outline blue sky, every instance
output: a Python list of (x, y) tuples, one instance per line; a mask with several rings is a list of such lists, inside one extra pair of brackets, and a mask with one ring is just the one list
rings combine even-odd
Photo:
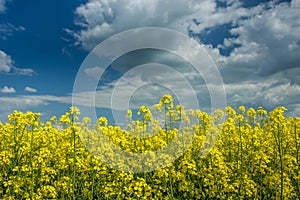
[[(184, 34), (202, 44), (217, 66), (223, 80), (226, 93), (226, 104), (235, 107), (242, 105), (257, 107), (261, 105), (270, 110), (280, 105), (285, 105), (289, 109), (288, 114), (299, 116), (300, 108), (300, 0), (287, 1), (229, 0), (143, 0), (114, 1), (100, 0), (82, 0), (64, 1), (60, 0), (44, 1), (30, 0), (26, 1), (14, 0), (0, 0), (0, 121), (6, 121), (7, 115), (14, 110), (42, 112), (42, 119), (48, 119), (53, 115), (60, 115), (67, 111), (72, 104), (72, 92), (77, 73), (81, 65), (91, 50), (101, 42), (116, 34), (133, 28), (148, 27), (157, 27), (168, 28)], [(199, 99), (201, 109), (208, 110), (210, 106), (210, 96), (201, 77), (191, 78), (193, 74), (189, 69), (189, 65), (170, 53), (157, 50), (142, 50), (129, 53), (116, 60), (105, 72), (99, 82), (97, 90), (96, 100), (97, 116), (104, 115), (112, 120), (110, 98), (113, 90), (119, 80), (125, 80), (135, 85), (141, 84), (140, 90), (132, 91), (128, 85), (123, 84), (121, 90), (132, 92), (129, 104), (133, 109), (135, 104), (152, 104), (165, 92), (173, 92), (165, 88), (147, 84), (142, 76), (124, 76), (135, 67), (142, 64), (154, 62), (172, 66), (191, 80), (195, 86), (195, 91)], [(97, 80), (102, 69), (96, 65), (84, 71), (90, 80)], [(83, 92), (80, 97), (83, 106), (87, 106), (84, 102), (87, 97)], [(114, 100), (120, 105), (122, 97)], [(174, 80), (171, 74), (166, 79)], [(180, 83), (173, 81), (174, 86)]]

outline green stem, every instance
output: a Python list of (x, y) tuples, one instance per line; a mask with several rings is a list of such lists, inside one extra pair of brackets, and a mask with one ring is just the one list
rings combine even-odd
[(167, 109), (166, 104), (164, 104), (164, 108), (165, 114), (164, 112), (164, 117), (165, 121), (164, 119), (165, 122), (164, 122), (166, 137), (166, 141), (168, 144), (168, 135), (167, 120), (167, 115), (166, 117), (167, 113), (166, 111)]
[(174, 195), (173, 189), (172, 178), (170, 170), (170, 166), (168, 169), (169, 180), (171, 195), (171, 199), (173, 199)]
[(31, 186), (30, 195), (30, 199), (33, 199), (34, 183), (34, 176), (33, 161), (33, 142), (34, 136), (33, 138), (34, 130), (34, 125), (32, 125), (31, 135), (30, 146), (30, 158), (31, 174)]
[[(295, 121), (294, 128), (295, 137), (296, 153), (296, 159), (297, 163), (296, 174), (298, 178), (299, 176), (299, 148), (298, 144), (297, 129), (297, 125)], [(300, 193), (299, 182), (297, 182), (297, 191), (299, 195)]]
[(284, 171), (283, 162), (282, 147), (282, 138), (280, 132), (280, 127), (278, 122), (277, 126), (278, 130), (278, 147), (280, 159), (280, 170), (281, 182), (280, 199), (283, 200), (284, 198), (284, 194), (283, 196), (284, 190)]
[(75, 197), (75, 191), (76, 175), (76, 133), (74, 125), (74, 115), (72, 115), (72, 125), (71, 123), (72, 129), (72, 134), (73, 138), (72, 136), (73, 142), (73, 185), (72, 183), (73, 191), (73, 200), (77, 199)]
[(93, 169), (92, 178), (92, 182), (91, 195), (90, 199), (93, 200), (94, 192), (94, 188), (96, 173), (98, 171), (94, 170)]
[[(241, 127), (241, 123), (240, 120), (238, 124), (239, 138), (239, 142), (238, 153), (239, 159), (237, 160), (237, 164), (238, 168), (237, 167), (238, 172), (238, 176), (240, 181), (239, 188), (239, 195), (240, 193), (241, 188), (243, 185), (242, 173), (243, 169), (243, 156), (242, 149), (243, 151), (242, 142), (242, 138)], [(240, 159), (240, 167), (239, 165), (239, 161)]]

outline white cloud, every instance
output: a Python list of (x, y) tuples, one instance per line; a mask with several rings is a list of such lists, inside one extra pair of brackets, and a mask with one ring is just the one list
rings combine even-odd
[[(262, 105), (270, 109), (281, 104), (288, 105), (299, 105), (299, 87), (299, 71), (294, 69), (299, 68), (300, 58), (300, 14), (299, 1), (294, 0), (290, 3), (278, 3), (274, 1), (260, 4), (254, 7), (246, 8), (242, 6), (242, 2), (237, 0), (224, 1), (228, 6), (224, 8), (217, 7), (215, 1), (159, 1), (140, 1), (136, 0), (124, 1), (113, 1), (91, 0), (77, 9), (78, 23), (83, 28), (76, 36), (79, 43), (88, 50), (109, 36), (127, 29), (146, 26), (155, 26), (171, 28), (185, 33), (188, 29), (196, 33), (209, 33), (211, 29), (222, 25), (229, 24), (230, 37), (224, 39), (224, 43), (215, 48), (210, 45), (206, 45), (207, 50), (216, 62), (226, 83), (226, 90), (228, 98), (228, 104), (237, 105)], [(117, 83), (113, 82), (110, 86), (100, 88), (96, 95), (102, 95), (101, 101), (96, 105), (110, 108), (112, 102), (103, 100), (110, 97), (109, 92)], [(132, 91), (135, 84), (141, 84), (147, 79), (144, 76), (133, 78), (131, 82), (122, 85), (124, 95), (117, 98), (119, 105), (126, 95), (126, 91)], [(208, 87), (200, 83), (196, 91), (201, 94), (205, 101), (209, 101), (210, 96), (201, 92)], [(227, 48), (234, 48), (229, 56), (220, 55), (220, 47)], [(180, 52), (184, 52), (188, 55), (192, 53), (189, 49), (185, 49)], [(158, 62), (167, 59), (162, 57), (156, 57)], [(172, 76), (163, 76), (167, 80), (172, 80)], [(156, 73), (157, 80), (160, 77), (161, 73)], [(214, 85), (215, 89), (222, 86)], [(161, 39), (155, 42), (165, 42)], [(201, 42), (202, 38), (195, 38)], [(182, 2), (186, 6), (180, 6)], [(123, 67), (125, 71), (130, 69)], [(147, 97), (146, 92), (143, 97)], [(165, 16), (174, 16), (169, 18)]]
[(38, 92), (37, 91), (37, 90), (33, 88), (26, 86), (28, 87), (25, 87), (24, 91), (34, 93)]
[(10, 56), (9, 56), (4, 52), (0, 50), (0, 72), (10, 72), (12, 64), (13, 64)]
[[(128, 71), (119, 79), (98, 87), (96, 92), (89, 91), (76, 93), (75, 92), (73, 102), (79, 105), (89, 107), (94, 105), (98, 108), (104, 108), (122, 111), (127, 111), (130, 102), (130, 98), (133, 98), (131, 104), (132, 108), (137, 108), (142, 104), (151, 105), (154, 103), (158, 103), (158, 100), (165, 94), (170, 92), (176, 95), (181, 104), (183, 104), (187, 107), (191, 106), (195, 106), (193, 95), (198, 93), (197, 88), (191, 88), (194, 86), (199, 84), (199, 82), (195, 77), (200, 77), (200, 74), (196, 74), (195, 70), (189, 69), (185, 69), (185, 71), (179, 71), (183, 68), (173, 68), (160, 64), (151, 63), (151, 64), (140, 65)], [(207, 88), (201, 88), (202, 92), (206, 90), (207, 92)]]
[(18, 68), (14, 67), (12, 68), (15, 74), (22, 75), (26, 75), (31, 76), (35, 74), (34, 70), (30, 68)]
[[(299, 98), (300, 100), (300, 85), (291, 83), (289, 79), (286, 75), (286, 71), (285, 72), (280, 72), (271, 76), (267, 78), (261, 78), (256, 80), (242, 81), (234, 83), (225, 84), (225, 86), (228, 98), (228, 104), (237, 107), (240, 105), (245, 105), (257, 107), (258, 106), (262, 106), (269, 110), (282, 105), (287, 106), (290, 110), (287, 112), (293, 113), (298, 112), (295, 105), (300, 105)], [(300, 70), (296, 71), (292, 69), (288, 69), (294, 72), (293, 73), (299, 74)]]
[[(131, 28), (149, 26), (154, 26), (171, 28), (185, 33), (189, 30), (195, 33), (209, 32), (211, 28), (221, 25), (227, 24), (231, 24), (230, 33), (232, 37), (224, 38), (224, 43), (219, 45), (219, 47), (230, 48), (237, 45), (229, 57), (221, 56), (217, 49), (211, 51), (220, 62), (218, 64), (221, 68), (228, 71), (245, 72), (255, 74), (265, 75), (274, 73), (286, 68), (298, 67), (300, 62), (300, 19), (299, 15), (300, 11), (299, 0), (294, 0), (290, 3), (277, 3), (273, 1), (266, 3), (262, 3), (257, 6), (249, 8), (242, 7), (243, 3), (237, 0), (227, 1), (223, 1), (228, 7), (217, 7), (216, 1), (210, 0), (201, 1), (191, 0), (178, 1), (164, 0), (144, 0), (146, 1), (134, 0), (125, 1), (117, 0), (112, 1), (100, 0), (90, 0), (85, 4), (79, 6), (76, 11), (77, 19), (77, 24), (83, 28), (75, 34), (79, 44), (88, 49), (92, 48), (105, 38), (114, 34)], [(201, 43), (201, 38), (197, 38)], [(231, 75), (228, 79), (233, 79)]]
[(215, 1), (207, 0), (200, 1), (196, 0), (142, 0), (131, 0), (127, 1), (119, 0), (110, 1), (102, 0), (89, 0), (87, 3), (82, 5), (76, 9), (77, 20), (77, 24), (81, 26), (83, 29), (75, 34), (78, 42), (88, 49), (93, 47), (104, 39), (114, 34), (133, 28), (149, 26), (156, 27), (168, 27), (187, 34), (187, 27), (191, 22), (195, 16), (210, 16), (212, 12), (214, 12), (216, 5)]
[[(210, 50), (220, 69), (224, 70), (224, 74), (228, 75), (224, 79), (235, 81), (239, 81), (242, 77), (236, 75), (244, 73), (246, 77), (250, 78), (257, 75), (265, 75), (274, 73), (286, 68), (298, 67), (300, 60), (300, 39), (299, 35), (300, 30), (299, 15), (300, 10), (299, 1), (293, 0), (291, 4), (287, 3), (276, 4), (276, 2), (270, 2), (249, 8), (242, 7), (242, 2), (237, 0), (224, 1), (228, 7), (217, 7), (215, 1), (211, 0), (199, 1), (187, 0), (183, 1), (159, 0), (142, 2), (138, 0), (123, 1), (117, 0), (113, 1), (97, 0), (91, 0), (77, 8), (76, 12), (77, 16), (77, 22), (82, 28), (80, 32), (75, 33), (78, 42), (87, 49), (92, 48), (104, 39), (114, 34), (131, 28), (147, 26), (154, 26), (171, 28), (185, 33), (189, 30), (195, 33), (209, 32), (211, 28), (231, 23), (230, 34), (234, 37), (224, 38), (224, 43), (219, 45), (219, 47), (230, 48), (237, 44), (229, 57), (222, 56), (217, 48)], [(165, 42), (162, 38), (159, 42)], [(201, 43), (201, 38), (197, 38)]]
[(300, 5), (300, 0), (293, 0), (291, 3), (292, 7), (298, 7), (299, 9)]
[(251, 70), (252, 74), (256, 73), (262, 76), (266, 76), (290, 68), (295, 68), (300, 67), (300, 14), (300, 8), (297, 4), (297, 1), (292, 1), (292, 4), (284, 3), (272, 6), (269, 9), (259, 13), (248, 19), (239, 21), (237, 27), (231, 29), (230, 32), (234, 37), (225, 39), (224, 43), (225, 49), (226, 46), (239, 45), (239, 47), (235, 48), (230, 55), (222, 60), (226, 62), (220, 64), (232, 70), (241, 70), (238, 68), (244, 68), (244, 70)]
[[(21, 96), (7, 97), (1, 97), (0, 100), (1, 105), (6, 105), (5, 106), (5, 109), (8, 110), (17, 109), (21, 109), (29, 107), (34, 107), (42, 105), (46, 105), (50, 103), (51, 102), (65, 103), (69, 104), (73, 102), (72, 101), (71, 96), (62, 96), (44, 95), (19, 95)], [(3, 106), (1, 106), (0, 109), (4, 109)]]
[(3, 86), (5, 87), (1, 89), (0, 92), (3, 93), (14, 93), (17, 91), (12, 87)]
[[(50, 111), (50, 113), (53, 111), (44, 110), (42, 110), (38, 107), (41, 106), (45, 107), (53, 102), (67, 104), (71, 105), (73, 99), (69, 96), (64, 96), (42, 95), (23, 95), (21, 96), (16, 96), (12, 97), (6, 96), (2, 96), (0, 99), (0, 121), (5, 122), (7, 119), (8, 114), (14, 113), (13, 112), (13, 110), (27, 111), (28, 110), (33, 111), (42, 112), (46, 113), (47, 117), (52, 117), (48, 115)], [(57, 115), (58, 113), (53, 112)], [(66, 107), (67, 111), (68, 107)]]
[[(219, 47), (230, 48), (237, 45), (229, 57), (221, 56), (217, 48), (211, 51), (220, 62), (217, 64), (223, 69), (229, 71), (258, 73), (264, 75), (277, 72), (283, 68), (298, 67), (300, 60), (300, 36), (299, 0), (294, 0), (290, 3), (283, 3), (279, 4), (275, 2), (262, 3), (257, 6), (249, 8), (242, 7), (243, 3), (237, 0), (224, 1), (228, 7), (217, 7), (216, 1), (210, 0), (201, 1), (187, 0), (182, 1), (160, 0), (148, 0), (144, 1), (134, 0), (126, 1), (116, 0), (112, 1), (100, 0), (90, 0), (85, 4), (79, 6), (76, 11), (77, 19), (77, 24), (81, 26), (80, 32), (75, 33), (78, 42), (87, 49), (92, 48), (104, 39), (114, 34), (131, 28), (149, 26), (154, 26), (171, 28), (186, 33), (188, 29), (194, 33), (210, 32), (210, 28), (227, 24), (231, 24), (230, 33), (232, 37), (224, 38), (224, 43), (219, 45)], [(197, 38), (201, 43), (201, 38)], [(160, 42), (164, 42), (162, 38)]]
[[(177, 95), (183, 98), (181, 103), (186, 106), (186, 104), (192, 104), (192, 91), (187, 88), (183, 87), (184, 80), (180, 80), (177, 73), (166, 72), (168, 75), (161, 72), (156, 75), (150, 69), (149, 73), (137, 73), (133, 71), (120, 79), (111, 83), (110, 85), (100, 86), (96, 92), (92, 91), (88, 91), (74, 94), (74, 99), (69, 95), (62, 96), (44, 95), (27, 95), (12, 97), (1, 97), (0, 100), (1, 107), (0, 108), (1, 113), (11, 112), (15, 109), (33, 109), (42, 105), (48, 105), (52, 103), (71, 104), (75, 101), (82, 109), (95, 105), (96, 108), (104, 108), (116, 110), (123, 120), (124, 113), (128, 107), (136, 109), (142, 104), (153, 105), (167, 91), (166, 88), (169, 89)], [(300, 70), (288, 69), (292, 72), (280, 72), (267, 79), (263, 78), (255, 81), (241, 81), (237, 83), (233, 83), (225, 84), (227, 95), (227, 104), (237, 108), (239, 105), (254, 106), (256, 109), (259, 104), (269, 110), (281, 105), (285, 105), (289, 108), (288, 113), (292, 115), (299, 115), (300, 104), (298, 100), (300, 97), (300, 86), (296, 84), (291, 84), (288, 77), (290, 73), (297, 74)], [(223, 86), (217, 85), (209, 85), (201, 84), (194, 88), (194, 92), (200, 96), (199, 103), (201, 110), (210, 111), (209, 103), (210, 97), (207, 87), (211, 87), (217, 90)], [(128, 96), (131, 97), (131, 102), (127, 102)], [(188, 71), (184, 76), (189, 77)], [(151, 82), (157, 83), (154, 86)], [(164, 84), (160, 85), (159, 82)], [(119, 111), (122, 111), (120, 115)]]
[(6, 5), (6, 0), (0, 0), (0, 14), (5, 12), (6, 8), (5, 3)]
[(35, 74), (34, 70), (30, 68), (18, 68), (14, 66), (14, 62), (9, 55), (8, 55), (4, 52), (0, 50), (0, 73), (11, 74), (22, 75), (26, 75), (31, 76)]
[[(116, 81), (106, 86), (100, 86), (96, 92), (84, 92), (73, 95), (79, 106), (91, 107), (95, 104), (95, 108), (106, 108), (121, 111), (125, 111), (130, 107), (136, 109), (141, 105), (153, 105), (161, 96), (167, 92), (174, 92), (177, 97), (182, 97), (182, 105), (187, 106), (193, 104), (192, 96), (194, 91), (199, 97), (199, 104), (202, 110), (210, 112), (210, 105), (211, 97), (207, 87), (209, 87), (216, 91), (221, 90), (222, 85), (216, 85), (213, 83), (196, 85), (193, 91), (183, 86), (184, 81), (178, 80), (178, 74), (167, 72), (167, 76), (162, 71), (155, 75), (150, 72), (143, 75), (135, 72), (133, 74), (129, 74)], [(291, 73), (286, 71), (278, 73), (267, 78), (261, 78), (252, 81), (248, 80), (225, 84), (227, 99), (227, 104), (236, 108), (241, 105), (257, 107), (262, 105), (266, 110), (271, 110), (278, 106), (284, 105), (289, 109), (286, 113), (299, 115), (300, 100), (300, 85), (290, 83), (289, 77), (285, 75)], [(289, 69), (295, 74), (299, 74), (300, 70), (296, 71)], [(156, 83), (154, 86), (151, 82)], [(188, 73), (185, 74), (188, 78)]]
[(21, 26), (16, 26), (12, 24), (8, 23), (2, 23), (4, 24), (0, 24), (0, 39), (7, 40), (8, 37), (13, 35), (14, 32), (25, 31), (26, 29), (25, 27)]
[(196, 13), (192, 16), (196, 19), (196, 23), (191, 23), (189, 29), (196, 33), (200, 33), (203, 31), (205, 31), (210, 28), (213, 27), (220, 25), (225, 25), (223, 24), (231, 23), (235, 25), (243, 18), (250, 18), (254, 16), (258, 13), (262, 12), (263, 8), (262, 4), (252, 9), (248, 9), (240, 6), (243, 4), (239, 1), (234, 0), (230, 3), (231, 2), (227, 2), (227, 7), (225, 8), (219, 8), (215, 7), (215, 8), (209, 15), (197, 14)]
[(148, 26), (170, 28), (181, 32), (187, 34), (189, 29), (198, 34), (199, 32), (205, 31), (209, 28), (229, 23), (237, 24), (240, 19), (245, 18), (250, 18), (263, 11), (264, 6), (260, 5), (254, 8), (249, 9), (242, 7), (242, 2), (237, 0), (229, 1), (225, 1), (227, 7), (223, 8), (217, 7), (216, 1), (212, 0), (146, 0), (142, 1), (138, 0), (131, 0), (127, 1), (119, 0), (110, 1), (104, 0), (89, 0), (87, 3), (80, 6), (76, 9), (77, 23), (82, 29), (76, 33), (71, 31), (75, 36), (80, 44), (87, 49), (90, 49), (106, 38), (112, 35), (129, 29)]
[(86, 75), (96, 80), (100, 79), (101, 78), (100, 75), (102, 75), (104, 71), (104, 68), (103, 68), (96, 66), (97, 67), (87, 68), (83, 71), (87, 74)]

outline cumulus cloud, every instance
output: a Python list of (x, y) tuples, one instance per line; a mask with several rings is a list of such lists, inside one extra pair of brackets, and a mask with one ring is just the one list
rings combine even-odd
[(0, 50), (0, 73), (8, 74), (25, 75), (31, 76), (35, 74), (34, 70), (30, 68), (18, 68), (14, 66), (14, 62), (11, 57), (4, 52)]
[(24, 91), (34, 93), (38, 92), (37, 91), (37, 90), (33, 88), (26, 86), (28, 87), (25, 87)]
[(292, 1), (291, 5), (287, 3), (282, 3), (278, 5), (274, 5), (270, 8), (248, 19), (239, 21), (238, 26), (231, 29), (230, 32), (234, 37), (225, 39), (224, 44), (226, 46), (239, 45), (239, 47), (235, 48), (230, 55), (224, 59), (227, 67), (232, 69), (234, 67), (238, 70), (238, 68), (244, 68), (244, 70), (251, 70), (251, 72), (262, 76), (266, 76), (289, 68), (296, 68), (300, 67), (300, 19), (299, 15), (300, 11), (300, 7), (296, 5), (296, 1)]
[(254, 8), (249, 9), (242, 7), (242, 2), (237, 0), (229, 1), (225, 1), (226, 7), (217, 7), (217, 1), (211, 0), (205, 0), (201, 1), (193, 0), (144, 0), (146, 1), (134, 0), (125, 1), (119, 0), (112, 1), (100, 0), (90, 0), (85, 4), (83, 4), (76, 9), (76, 22), (82, 29), (78, 32), (72, 32), (77, 39), (79, 44), (88, 49), (90, 49), (106, 38), (112, 35), (129, 29), (148, 26), (170, 28), (186, 34), (190, 31), (197, 33), (206, 31), (210, 28), (228, 23), (237, 24), (240, 19), (250, 18), (261, 12), (264, 8), (264, 6), (260, 5)]
[(99, 76), (102, 75), (104, 71), (104, 69), (100, 67), (96, 66), (97, 67), (86, 68), (84, 72), (86, 73), (86, 75), (96, 80), (97, 80), (101, 77)]
[(293, 0), (291, 3), (292, 7), (298, 7), (299, 9), (300, 5), (300, 0)]
[(275, 78), (282, 77), (282, 73), (279, 73), (265, 79), (261, 79), (260, 81), (247, 81), (236, 83), (225, 84), (226, 90), (229, 97), (228, 100), (228, 104), (237, 107), (240, 105), (245, 105), (255, 107), (262, 106), (269, 110), (273, 109), (278, 106), (284, 105), (289, 109), (288, 113), (293, 113), (299, 110), (295, 109), (300, 106), (299, 98), (300, 100), (300, 86), (297, 84), (292, 84), (286, 79), (277, 79)]
[[(296, 67), (299, 62), (300, 41), (299, 34), (299, 0), (294, 0), (290, 3), (281, 3), (271, 2), (248, 8), (243, 7), (242, 1), (224, 1), (226, 7), (218, 7), (216, 1), (209, 0), (201, 1), (185, 0), (187, 1), (173, 1), (169, 0), (165, 1), (158, 0), (154, 1), (145, 1), (141, 2), (137, 0), (123, 1), (118, 0), (114, 1), (95, 0), (91, 0), (84, 4), (78, 7), (76, 11), (77, 19), (77, 24), (83, 28), (79, 32), (74, 33), (79, 43), (84, 47), (88, 49), (92, 48), (104, 39), (111, 35), (131, 28), (147, 26), (154, 26), (171, 28), (186, 33), (188, 30), (194, 33), (198, 33), (209, 32), (211, 28), (226, 24), (230, 24), (230, 33), (231, 37), (224, 39), (224, 43), (218, 46), (225, 48), (232, 48), (235, 44), (236, 46), (230, 56), (222, 58), (223, 63), (220, 63), (221, 67), (226, 66), (232, 68), (231, 66), (240, 66), (244, 70), (263, 75), (276, 72), (282, 68), (287, 68)], [(197, 38), (201, 43), (201, 38)]]
[[(266, 4), (261, 4), (251, 9), (256, 10), (252, 16), (236, 20), (235, 25), (230, 27), (228, 30), (232, 37), (225, 38), (223, 43), (215, 48), (209, 45), (206, 46), (208, 50), (218, 65), (225, 83), (226, 92), (228, 97), (227, 102), (230, 105), (250, 105), (254, 106), (261, 105), (270, 110), (279, 105), (285, 105), (290, 109), (288, 113), (299, 113), (300, 98), (299, 94), (300, 84), (300, 14), (299, 1), (293, 1), (290, 3), (284, 3), (276, 4), (273, 2)], [(221, 55), (219, 50), (222, 49), (232, 48), (233, 49), (229, 56)]]
[(77, 24), (82, 27), (81, 31), (74, 34), (80, 44), (85, 48), (90, 49), (103, 40), (112, 35), (129, 29), (148, 26), (157, 27), (167, 27), (187, 34), (187, 27), (195, 17), (195, 15), (208, 16), (216, 9), (216, 2), (209, 0), (200, 1), (196, 0), (184, 0), (186, 1), (178, 0), (146, 0), (142, 1), (138, 0), (131, 0), (127, 1), (117, 0), (113, 1), (99, 0), (89, 0), (87, 3), (80, 6), (76, 9)]
[[(91, 0), (77, 8), (76, 12), (77, 18), (77, 24), (82, 27), (80, 32), (74, 33), (79, 43), (84, 47), (88, 49), (92, 48), (104, 39), (113, 34), (135, 27), (151, 26), (166, 27), (181, 31), (187, 33), (188, 30), (194, 33), (198, 33), (209, 32), (211, 28), (227, 24), (231, 24), (229, 30), (231, 37), (224, 38), (224, 44), (219, 44), (219, 48), (225, 49), (234, 47), (229, 57), (223, 56), (218, 52), (217, 53), (221, 60), (218, 64), (221, 68), (226, 68), (225, 71), (234, 71), (231, 73), (249, 72), (264, 75), (275, 73), (282, 68), (290, 68), (297, 67), (300, 59), (299, 55), (300, 51), (299, 24), (299, 1), (295, 0), (290, 3), (286, 3), (276, 4), (276, 2), (263, 3), (251, 8), (244, 8), (242, 1), (224, 1), (227, 7), (217, 7), (216, 1), (193, 1), (189, 0), (177, 2), (171, 1), (145, 1), (141, 2), (136, 0), (126, 1), (115, 1)], [(201, 38), (194, 38), (200, 41), (201, 43)], [(217, 47), (214, 51), (218, 51)]]
[[(288, 105), (293, 109), (299, 110), (300, 61), (300, 0), (293, 0), (289, 2), (273, 1), (263, 2), (248, 8), (243, 1), (236, 0), (226, 1), (215, 1), (211, 0), (199, 1), (187, 0), (183, 1), (159, 0), (152, 1), (148, 0), (142, 2), (138, 0), (120, 1), (90, 0), (76, 9), (76, 24), (82, 28), (77, 32), (72, 32), (80, 45), (89, 50), (111, 35), (132, 28), (148, 26), (167, 27), (189, 35), (201, 43), (204, 39), (202, 35), (213, 37), (224, 37), (220, 44), (214, 45), (207, 42), (205, 47), (219, 68), (225, 84), (229, 104), (235, 105), (239, 104), (264, 105), (270, 109), (281, 104)], [(157, 62), (181, 66), (183, 70), (186, 65), (181, 65), (179, 60), (174, 61), (174, 57), (169, 57), (166, 53), (155, 57)], [(213, 31), (221, 27), (227, 29), (226, 37), (219, 33), (213, 35)], [(139, 58), (147, 60), (147, 56), (140, 56), (132, 63), (138, 63)], [(124, 64), (123, 72), (132, 69)], [(204, 86), (203, 82), (199, 86), (198, 90), (199, 94)], [(180, 52), (192, 53), (187, 48)], [(159, 42), (164, 42), (166, 38), (160, 38)], [(100, 88), (99, 92), (104, 92), (106, 88)], [(217, 2), (222, 2), (223, 6), (219, 7)], [(227, 50), (228, 54), (220, 53)], [(221, 86), (215, 84), (216, 88)]]
[(16, 91), (13, 87), (3, 86), (5, 87), (1, 89), (0, 92), (3, 93), (15, 93)]
[[(96, 108), (104, 108), (125, 111), (128, 109), (130, 98), (134, 98), (132, 104), (132, 108), (136, 109), (140, 106), (138, 102), (145, 104), (150, 105), (154, 102), (157, 103), (157, 100), (164, 95), (164, 93), (172, 92), (176, 94), (180, 93), (182, 94), (186, 89), (186, 95), (184, 95), (188, 100), (191, 96), (193, 91), (185, 87), (187, 81), (184, 76), (179, 74), (176, 71), (169, 68), (162, 68), (162, 66), (155, 64), (151, 64), (152, 66), (146, 65), (135, 68), (125, 74), (119, 79), (98, 87), (96, 91), (89, 91), (74, 93), (73, 96), (74, 97), (73, 102), (79, 106), (91, 107), (95, 105)], [(188, 77), (188, 73), (184, 74)]]
[[(74, 94), (75, 101), (79, 106), (90, 107), (95, 105), (96, 108), (106, 108), (125, 112), (128, 108), (133, 109), (138, 109), (142, 104), (152, 106), (164, 93), (171, 93), (178, 98), (180, 104), (187, 106), (193, 105), (193, 95), (196, 94), (199, 100), (200, 109), (210, 112), (211, 107), (210, 100), (211, 96), (208, 90), (209, 87), (217, 91), (223, 86), (212, 83), (195, 85), (192, 89), (185, 86), (184, 74), (181, 80), (177, 73), (172, 71), (162, 70), (156, 73), (150, 70), (148, 73), (142, 72), (137, 69), (127, 73), (118, 80), (104, 86), (99, 86), (97, 92), (88, 91)], [(266, 110), (271, 110), (278, 106), (284, 105), (289, 109), (287, 113), (291, 114), (299, 112), (300, 102), (300, 86), (297, 84), (292, 84), (289, 79), (289, 73), (300, 74), (300, 70), (296, 71), (293, 69), (287, 69), (286, 71), (277, 73), (267, 78), (262, 78), (254, 80), (249, 80), (224, 84), (228, 98), (226, 103), (236, 108), (241, 105), (257, 108), (259, 106), (263, 106)], [(185, 73), (186, 77), (189, 77), (189, 73)]]
[(0, 72), (10, 72), (12, 64), (13, 64), (13, 61), (12, 61), (10, 56), (9, 56), (4, 52), (0, 50)]

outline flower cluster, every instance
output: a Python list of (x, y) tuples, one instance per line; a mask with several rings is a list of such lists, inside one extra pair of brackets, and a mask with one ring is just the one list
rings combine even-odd
[[(93, 126), (90, 119), (86, 117), (79, 121), (80, 109), (73, 107), (59, 118), (55, 117), (44, 123), (39, 118), (40, 114), (30, 112), (24, 113), (16, 111), (8, 116), (8, 123), (0, 123), (0, 199), (158, 199), (297, 199), (300, 195), (300, 175), (299, 171), (300, 155), (300, 118), (288, 118), (284, 115), (285, 107), (279, 107), (268, 113), (263, 107), (246, 109), (243, 105), (236, 110), (228, 106), (225, 111), (216, 110), (212, 116), (200, 110), (186, 110), (182, 105), (174, 105), (172, 96), (168, 94), (162, 97), (160, 101), (151, 108), (143, 105), (138, 112), (137, 119), (132, 119), (132, 111), (128, 111), (126, 118), (127, 122), (126, 130), (116, 126), (111, 126), (105, 117), (100, 117)], [(115, 167), (107, 165), (97, 158), (115, 159), (114, 149), (102, 142), (104, 137), (124, 151), (132, 153), (146, 154), (143, 166), (134, 166), (138, 163), (133, 160), (128, 163), (119, 161)], [(157, 157), (156, 152), (166, 148), (175, 140), (175, 144), (169, 150), (173, 154)], [(100, 147), (105, 150), (98, 157), (94, 154)], [(157, 115), (162, 115), (164, 120), (163, 126), (157, 119)], [(149, 169), (155, 165), (163, 167), (150, 171), (142, 169)], [(138, 173), (131, 171), (132, 167), (136, 169), (140, 168)], [(121, 172), (120, 168), (129, 169)]]

